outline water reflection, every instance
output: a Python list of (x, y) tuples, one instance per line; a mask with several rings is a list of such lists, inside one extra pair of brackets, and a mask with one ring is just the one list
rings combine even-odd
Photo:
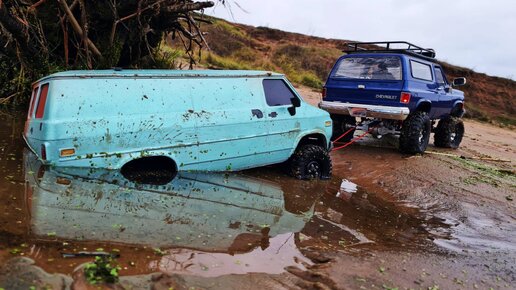
[(301, 231), (313, 214), (313, 204), (303, 212), (290, 213), (286, 210), (283, 191), (278, 185), (267, 181), (245, 176), (203, 173), (181, 173), (171, 182), (165, 185), (147, 185), (137, 184), (127, 180), (117, 171), (78, 169), (49, 169), (42, 166), (31, 152), (25, 155), (26, 171), (26, 178), (31, 196), (31, 233), (41, 238), (50, 235), (63, 239), (82, 241), (104, 241), (140, 245), (147, 245), (158, 248), (185, 248), (211, 252), (236, 253), (247, 252), (256, 247), (267, 248), (270, 238), (283, 234)]

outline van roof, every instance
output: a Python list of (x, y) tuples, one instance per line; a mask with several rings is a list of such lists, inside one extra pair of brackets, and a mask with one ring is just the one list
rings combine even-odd
[(86, 70), (66, 71), (57, 73), (41, 78), (35, 83), (57, 78), (61, 79), (66, 78), (174, 78), (197, 77), (231, 77), (235, 78), (246, 77), (272, 77), (270, 76), (280, 77), (284, 75), (265, 71), (231, 70), (134, 70), (112, 69), (110, 70)]

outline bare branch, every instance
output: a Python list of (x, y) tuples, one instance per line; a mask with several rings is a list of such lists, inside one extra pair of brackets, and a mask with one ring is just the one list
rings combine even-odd
[[(66, 14), (69, 21), (72, 26), (72, 27), (77, 34), (82, 38), (84, 37), (84, 33), (81, 27), (67, 4), (65, 0), (57, 0)], [(102, 57), (101, 53), (92, 41), (86, 36), (85, 40), (87, 44), (94, 54), (100, 57)]]

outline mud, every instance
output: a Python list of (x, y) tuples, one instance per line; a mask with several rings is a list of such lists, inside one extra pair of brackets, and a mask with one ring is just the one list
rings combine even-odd
[[(516, 181), (514, 174), (516, 133), (473, 122), (466, 122), (467, 133), (462, 149), (457, 151), (441, 150), (431, 147), (430, 151), (474, 157), (489, 157), (507, 159), (511, 162), (497, 162), (456, 158), (442, 155), (404, 156), (397, 152), (395, 139), (366, 139), (342, 151), (332, 153), (335, 171), (331, 180), (306, 182), (287, 177), (280, 166), (261, 168), (232, 174), (181, 173), (168, 183), (149, 185), (134, 183), (118, 172), (45, 168), (25, 148), (20, 134), (23, 130), (24, 113), (1, 116), (0, 141), (0, 262), (0, 287), (7, 289), (24, 289), (27, 285), (43, 288), (46, 284), (81, 289), (87, 287), (80, 266), (92, 261), (92, 257), (64, 258), (63, 254), (98, 251), (119, 255), (117, 261), (121, 267), (119, 289), (232, 289), (247, 288), (262, 289), (301, 288), (324, 289), (425, 289), (438, 286), (442, 289), (510, 289), (516, 283), (516, 232), (514, 204)], [(33, 274), (18, 275), (9, 270), (13, 264)]]

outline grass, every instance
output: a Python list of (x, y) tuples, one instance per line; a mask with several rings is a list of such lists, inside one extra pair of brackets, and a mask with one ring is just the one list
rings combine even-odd
[[(498, 168), (484, 164), (479, 163), (474, 161), (457, 157), (458, 158), (453, 158), (460, 162), (464, 167), (478, 171), (482, 173), (486, 176), (493, 178), (498, 178), (506, 180), (512, 182), (516, 182), (516, 176), (514, 172)], [(484, 177), (476, 177), (468, 180), (471, 182), (485, 182), (489, 180)]]
[(248, 65), (243, 62), (234, 59), (230, 57), (224, 57), (216, 56), (218, 55), (212, 53), (208, 53), (208, 54), (204, 60), (205, 62), (206, 63), (213, 67), (220, 68), (218, 69), (239, 70), (251, 70), (252, 66)]

